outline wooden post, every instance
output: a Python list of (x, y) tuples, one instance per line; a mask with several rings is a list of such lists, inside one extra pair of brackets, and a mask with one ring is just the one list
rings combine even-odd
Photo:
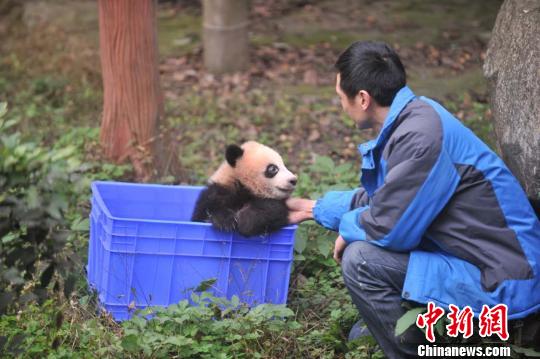
[(150, 160), (153, 155), (153, 141), (162, 111), (163, 105), (159, 79), (156, 16), (156, 0), (99, 0), (100, 47), (104, 96), (100, 141), (106, 156), (117, 162), (122, 162), (129, 158), (133, 164), (139, 178), (148, 178)]
[(248, 7), (247, 0), (203, 0), (203, 32), (204, 54), (204, 64), (208, 70), (214, 73), (221, 73), (239, 71), (244, 70), (248, 64), (248, 34), (247, 30), (248, 20)]

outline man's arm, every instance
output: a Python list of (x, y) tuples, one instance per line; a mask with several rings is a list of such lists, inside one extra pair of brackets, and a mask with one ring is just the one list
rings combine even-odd
[(412, 131), (400, 135), (395, 138), (392, 144), (393, 151), (389, 153), (387, 160), (387, 173), (384, 184), (376, 190), (368, 205), (355, 209), (343, 215), (340, 222), (339, 231), (341, 236), (348, 242), (356, 240), (367, 240), (377, 245), (398, 251), (406, 251), (415, 248), (418, 244), (427, 228), (439, 213), (452, 195), (460, 179), (451, 159), (442, 146), (442, 139), (432, 134)]

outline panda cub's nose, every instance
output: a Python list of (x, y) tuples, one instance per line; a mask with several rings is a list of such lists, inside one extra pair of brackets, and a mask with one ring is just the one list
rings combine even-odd
[(290, 182), (289, 183), (293, 186), (295, 186), (297, 183), (297, 179), (292, 179), (288, 181)]

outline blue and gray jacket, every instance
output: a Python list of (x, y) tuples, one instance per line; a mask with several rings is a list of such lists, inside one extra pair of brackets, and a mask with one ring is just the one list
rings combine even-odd
[(417, 97), (407, 86), (396, 94), (378, 138), (358, 146), (362, 156), (361, 187), (353, 191), (329, 192), (317, 200), (314, 210), (315, 220), (326, 228), (338, 231), (347, 242), (362, 240), (395, 251), (410, 252), (409, 264), (402, 294), (403, 298), (422, 303), (433, 302), (444, 307), (454, 304), (461, 308), (469, 305), (478, 316), (484, 304), (492, 306), (502, 303), (508, 305), (508, 319), (522, 318), (540, 309), (540, 224), (521, 186), (500, 158), (469, 130), (437, 102), (423, 97)]

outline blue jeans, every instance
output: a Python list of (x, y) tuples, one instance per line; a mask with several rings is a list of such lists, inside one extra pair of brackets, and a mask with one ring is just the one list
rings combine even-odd
[(410, 254), (392, 252), (364, 241), (356, 241), (349, 244), (345, 249), (342, 260), (342, 270), (345, 284), (362, 318), (387, 357), (391, 359), (417, 357), (417, 346), (426, 342), (423, 332), (414, 325), (398, 337), (394, 336), (396, 321), (408, 310), (401, 306), (402, 300), (401, 296)]

